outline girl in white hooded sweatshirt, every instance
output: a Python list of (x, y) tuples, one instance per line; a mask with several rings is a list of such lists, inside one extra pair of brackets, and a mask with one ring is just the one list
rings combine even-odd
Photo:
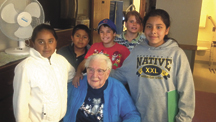
[(184, 52), (178, 45), (176, 41), (172, 39), (167, 37), (170, 27), (170, 21), (169, 14), (165, 11), (161, 9), (158, 9), (148, 12), (144, 18), (144, 31), (146, 38), (142, 43), (136, 46), (124, 62), (122, 67), (112, 71), (110, 75), (124, 83), (128, 82), (131, 94), (137, 108), (141, 115), (142, 122), (168, 122), (167, 101), (167, 92), (169, 91), (176, 90), (178, 94), (179, 98), (178, 103), (178, 112), (175, 118), (175, 122), (191, 122), (194, 115), (195, 103), (195, 97), (194, 84), (192, 75), (189, 63), (186, 56)]
[(50, 25), (42, 24), (36, 27), (33, 32), (31, 40), (34, 48), (30, 48), (30, 56), (17, 65), (15, 69), (15, 74), (13, 84), (14, 88), (13, 101), (13, 106), (16, 122), (59, 122), (64, 116), (66, 112), (67, 100), (67, 82), (72, 81), (75, 71), (68, 61), (62, 56), (58, 54), (56, 54), (57, 36), (53, 28)]

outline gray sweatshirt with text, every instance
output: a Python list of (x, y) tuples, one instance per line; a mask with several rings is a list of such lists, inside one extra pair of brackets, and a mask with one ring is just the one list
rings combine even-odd
[(179, 111), (176, 117), (176, 122), (191, 122), (194, 115), (195, 103), (195, 96), (194, 83), (189, 63), (187, 58), (183, 50), (179, 47), (177, 43), (171, 39), (168, 39), (166, 42), (158, 47), (152, 47), (148, 45), (147, 40), (143, 41), (141, 44), (137, 45), (126, 59), (121, 67), (116, 69), (111, 72), (110, 76), (115, 78), (119, 80), (124, 83), (128, 82), (131, 94), (137, 108), (141, 114), (142, 122), (167, 122), (167, 92), (173, 90), (177, 90), (179, 97), (178, 105)]

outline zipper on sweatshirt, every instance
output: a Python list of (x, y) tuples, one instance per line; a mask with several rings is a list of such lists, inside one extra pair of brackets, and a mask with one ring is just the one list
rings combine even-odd
[(49, 64), (52, 65), (50, 59), (48, 59)]
[(42, 115), (42, 120), (45, 120), (47, 115), (46, 111), (47, 112), (45, 103), (43, 106)]

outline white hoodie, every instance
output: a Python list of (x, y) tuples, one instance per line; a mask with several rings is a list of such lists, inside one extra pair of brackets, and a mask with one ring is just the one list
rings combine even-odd
[(15, 74), (13, 83), (14, 89), (13, 101), (13, 105), (16, 122), (43, 122), (47, 121), (52, 122), (57, 122), (63, 118), (65, 114), (66, 110), (67, 100), (67, 82), (71, 81), (74, 75), (75, 71), (68, 61), (62, 56), (54, 52), (49, 60), (40, 55), (41, 54), (31, 47), (30, 52), (30, 56), (17, 65), (15, 69)]

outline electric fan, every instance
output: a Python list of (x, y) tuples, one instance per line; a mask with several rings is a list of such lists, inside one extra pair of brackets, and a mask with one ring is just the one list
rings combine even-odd
[(3, 33), (9, 38), (13, 40), (18, 41), (18, 47), (16, 48), (10, 48), (5, 50), (6, 53), (9, 54), (21, 55), (25, 55), (29, 54), (29, 48), (27, 47), (26, 46), (25, 40), (29, 40), (32, 34), (33, 30), (33, 28), (42, 23), (44, 23), (44, 18), (45, 20), (43, 8), (40, 3), (36, 0), (7, 0), (1, 5), (0, 10), (0, 28)]

